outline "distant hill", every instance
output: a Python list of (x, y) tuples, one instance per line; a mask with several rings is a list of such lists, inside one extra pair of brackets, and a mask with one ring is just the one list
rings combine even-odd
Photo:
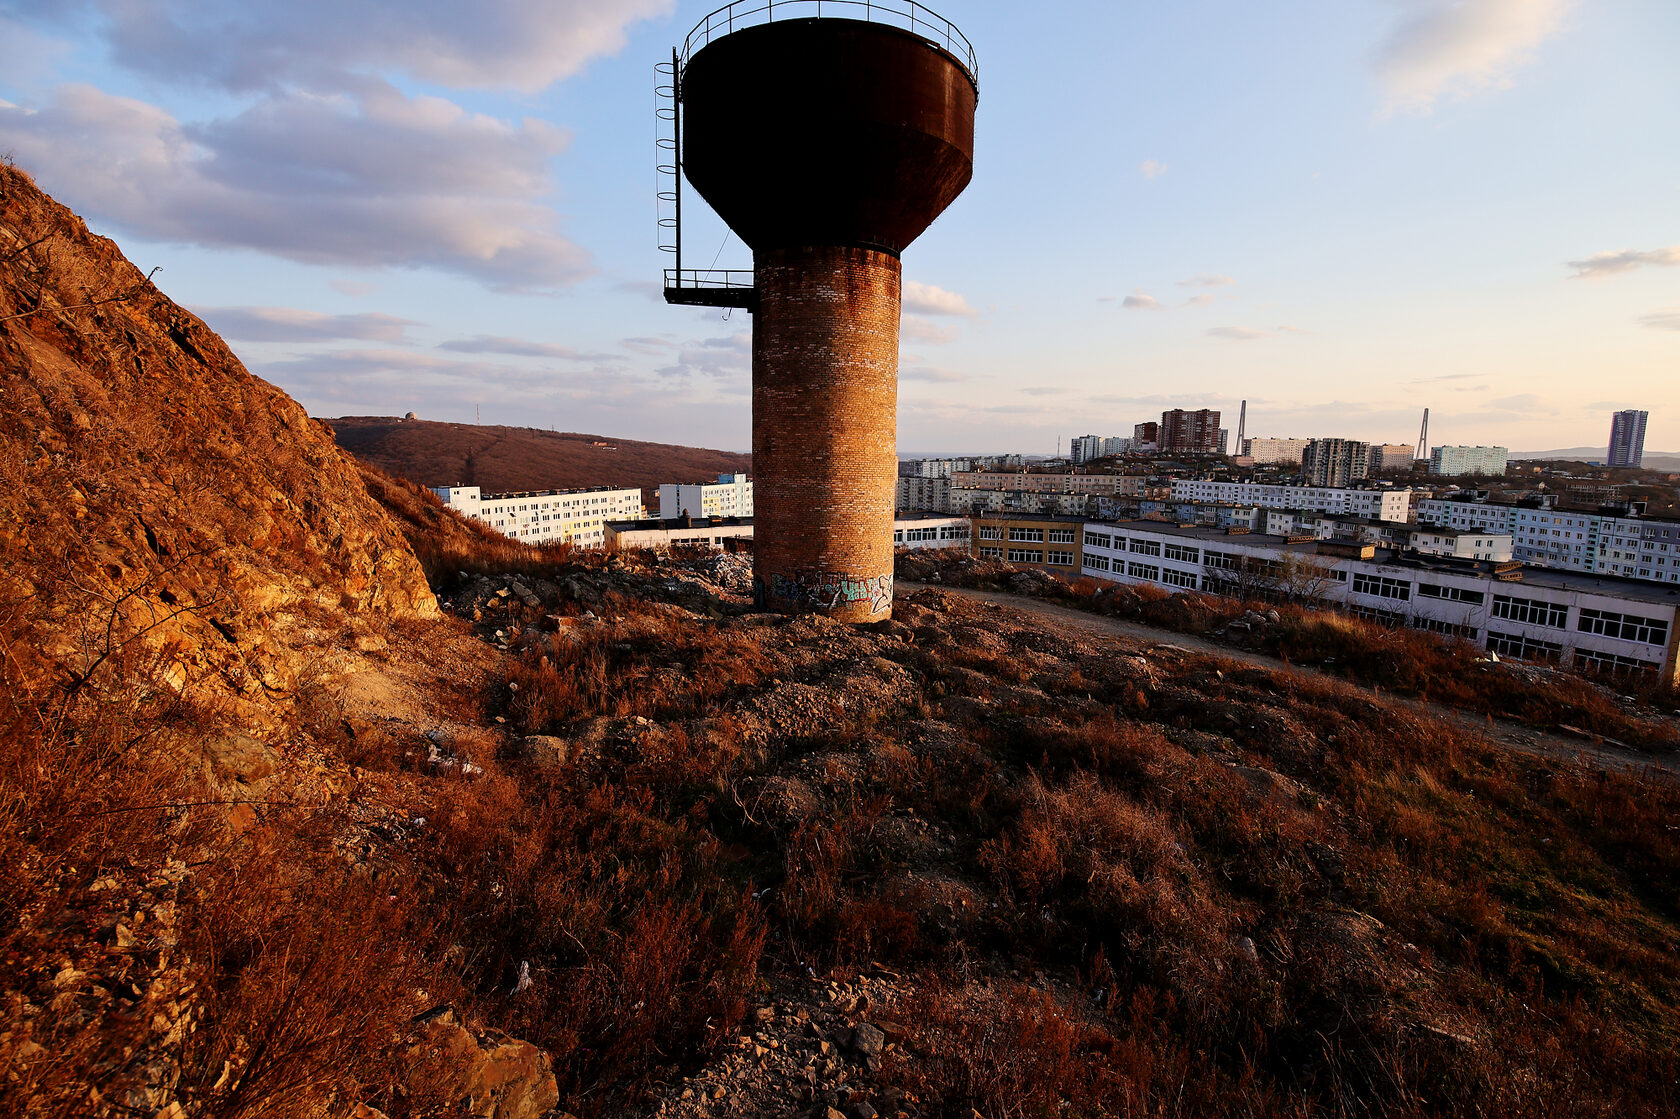
[(487, 426), (382, 417), (344, 417), (323, 421), (332, 428), (339, 444), (358, 458), (421, 485), (478, 485), (487, 492), (638, 486), (655, 492), (660, 483), (701, 481), (723, 473), (750, 472), (751, 454), (517, 427)]
[[(1596, 447), (1581, 447), (1541, 451), (1512, 452), (1509, 457), (1514, 460), (1564, 460), (1588, 462), (1603, 461), (1607, 452), (1606, 446), (1601, 445)], [(1680, 451), (1670, 452), (1652, 452), (1644, 453), (1642, 460), (1642, 468), (1654, 470), (1680, 470)]]

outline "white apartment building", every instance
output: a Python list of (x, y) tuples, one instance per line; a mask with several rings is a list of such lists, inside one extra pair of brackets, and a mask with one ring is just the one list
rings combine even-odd
[(1370, 457), (1368, 474), (1396, 471), (1410, 471), (1415, 461), (1415, 450), (1412, 445), (1380, 444), (1372, 444), (1369, 450)]
[(640, 488), (571, 490), (494, 494), (484, 495), (478, 486), (431, 487), (445, 505), (508, 536), (527, 543), (568, 542), (580, 547), (603, 547), (605, 543), (604, 525), (608, 520), (639, 519), (645, 512)]
[[(669, 520), (647, 519), (609, 523), (606, 527), (606, 549), (611, 552), (637, 548), (664, 550), (681, 545), (722, 549), (728, 539), (752, 539), (754, 531), (753, 518), (690, 519), (688, 524), (678, 518)], [(893, 546), (913, 549), (948, 548), (969, 550), (972, 521), (966, 517), (932, 516), (912, 516), (894, 519)]]
[(1447, 445), (1434, 448), (1431, 455), (1430, 470), (1431, 475), (1458, 476), (1469, 475), (1504, 476), (1508, 463), (1508, 448), (1496, 446), (1490, 447), (1481, 446)]
[(1230, 535), (1221, 530), (1132, 521), (1085, 523), (1082, 544), (1082, 574), (1123, 583), (1148, 583), (1174, 590), (1223, 592), (1270, 583), (1310, 593), (1377, 621), (1459, 636), (1505, 656), (1621, 672), (1648, 672), (1675, 679), (1679, 596), (1637, 582), (1556, 571), (1513, 569), (1511, 565), (1430, 557), (1403, 557), (1371, 546), (1293, 543), (1276, 536)]
[(673, 519), (685, 513), (692, 517), (751, 517), (753, 513), (753, 484), (746, 474), (723, 474), (714, 483), (677, 484), (661, 484), (659, 488), (659, 516), (664, 519)]
[(1251, 458), (1255, 464), (1300, 463), (1311, 439), (1261, 437), (1243, 440), (1239, 450), (1243, 456)]
[(1561, 509), (1537, 501), (1501, 502), (1452, 499), (1429, 499), (1419, 502), (1418, 520), (1445, 527), (1484, 529), (1509, 533), (1513, 537), (1514, 558), (1527, 564), (1561, 570), (1603, 574), (1680, 585), (1680, 520), (1627, 513), (1606, 513)]
[(1176, 500), (1226, 503), (1339, 514), (1374, 520), (1405, 522), (1411, 519), (1412, 490), (1406, 489), (1366, 489), (1285, 485), (1261, 483), (1192, 480), (1175, 480), (1172, 485), (1172, 497)]
[(953, 488), (982, 489), (1046, 493), (1084, 493), (1137, 496), (1143, 494), (1148, 480), (1143, 476), (1101, 473), (1087, 474), (1067, 472), (973, 471), (952, 473), (950, 481)]
[[(1264, 517), (1256, 527), (1268, 535), (1290, 538), (1306, 537), (1317, 540), (1350, 540), (1403, 551), (1414, 551), (1424, 554), (1494, 562), (1507, 562), (1513, 559), (1513, 540), (1509, 534), (1501, 531), (1378, 521), (1309, 512), (1271, 509), (1264, 511)], [(1197, 517), (1194, 523), (1214, 523)]]

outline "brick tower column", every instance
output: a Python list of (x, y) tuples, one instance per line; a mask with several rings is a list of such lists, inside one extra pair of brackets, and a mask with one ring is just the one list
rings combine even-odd
[(896, 497), (896, 400), (902, 264), (894, 253), (855, 247), (808, 246), (759, 252), (754, 261), (759, 302), (753, 334), (754, 584), (759, 606), (783, 612), (818, 612), (846, 622), (871, 622), (891, 615), (893, 570), (892, 524)]

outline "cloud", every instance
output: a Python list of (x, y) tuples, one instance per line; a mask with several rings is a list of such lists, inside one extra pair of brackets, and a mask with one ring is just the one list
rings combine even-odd
[(1601, 252), (1582, 260), (1567, 261), (1566, 265), (1575, 271), (1571, 278), (1598, 279), (1633, 270), (1643, 266), (1668, 267), (1680, 265), (1680, 244), (1644, 251), (1628, 249)]
[(1189, 298), (1183, 305), (1189, 307), (1202, 307), (1210, 305), (1216, 301), (1216, 297), (1208, 293), (1200, 293)]
[(1278, 332), (1292, 334), (1310, 334), (1311, 332), (1305, 328), (1292, 325), (1284, 324), (1277, 327)]
[(1511, 413), (1522, 414), (1555, 415), (1557, 410), (1549, 406), (1541, 396), (1531, 393), (1524, 393), (1494, 399), (1487, 402), (1488, 408)]
[(1168, 164), (1149, 158), (1141, 163), (1140, 170), (1144, 178), (1153, 180), (1168, 171)]
[(900, 332), (903, 339), (928, 344), (939, 345), (949, 343), (955, 339), (956, 333), (954, 328), (938, 325), (918, 315), (902, 315)]
[(914, 281), (908, 281), (903, 284), (902, 304), (905, 311), (927, 315), (972, 317), (976, 313), (967, 303), (965, 298), (960, 294), (948, 291), (935, 286)]
[(1058, 385), (1048, 386), (1023, 386), (1018, 389), (1020, 393), (1031, 395), (1061, 395), (1072, 391), (1068, 386)]
[(0, 143), (50, 191), (75, 209), (142, 239), (217, 248), (245, 248), (312, 264), (432, 268), (477, 279), (499, 290), (550, 290), (571, 284), (592, 271), (587, 253), (560, 235), (555, 214), (538, 200), (552, 191), (549, 161), (567, 145), (564, 132), (531, 118), (516, 124), (472, 113), (438, 97), (406, 97), (389, 86), (370, 82), (357, 96), (291, 93), (257, 102), (234, 117), (187, 125), (155, 106), (81, 85), (62, 86), (45, 108), (0, 107)]
[(1670, 311), (1658, 312), (1641, 316), (1638, 322), (1648, 327), (1659, 329), (1680, 331), (1680, 309)]
[(1208, 336), (1237, 341), (1245, 341), (1263, 339), (1271, 336), (1268, 332), (1254, 328), (1234, 326), (1208, 328), (1205, 332)]
[(941, 383), (954, 383), (969, 380), (968, 374), (944, 368), (925, 366), (916, 366), (901, 369), (899, 375), (901, 381)]
[(697, 375), (708, 378), (744, 382), (750, 375), (751, 353), (751, 333), (744, 331), (725, 336), (685, 342), (676, 345), (676, 357), (674, 362), (656, 370), (661, 377), (676, 378)]
[(1154, 297), (1140, 291), (1135, 292), (1125, 297), (1121, 306), (1127, 309), (1150, 310), (1162, 310), (1166, 308)]
[(1218, 274), (1201, 273), (1184, 280), (1177, 281), (1177, 286), (1186, 287), (1214, 287), (1235, 285), (1236, 281), (1229, 276)]
[(221, 336), (242, 341), (302, 343), (349, 340), (406, 343), (406, 327), (416, 325), (413, 321), (376, 313), (333, 315), (286, 307), (246, 307), (197, 307), (191, 308)]
[(188, 74), (206, 84), (236, 91), (272, 90), (288, 84), (339, 85), (374, 70), (398, 70), (422, 81), (455, 88), (496, 88), (535, 92), (581, 71), (593, 59), (622, 49), (630, 25), (671, 12), (672, 0), (444, 0), (240, 0), (209, 11), (200, 0), (15, 0), (11, 6), (22, 17), (51, 24), (77, 24), (90, 8), (114, 60), (129, 69), (175, 84)]
[(620, 355), (585, 352), (563, 344), (545, 343), (516, 338), (481, 334), (471, 338), (450, 340), (438, 344), (437, 349), (453, 352), (475, 354), (502, 354), (514, 356), (541, 357), (572, 361), (609, 362), (624, 360)]
[(1427, 112), (1440, 97), (1450, 92), (1460, 94), (1509, 82), (1511, 74), (1526, 61), (1534, 48), (1557, 31), (1575, 0), (1395, 0), (1403, 13), (1377, 52), (1376, 72), (1387, 92), (1388, 111)]

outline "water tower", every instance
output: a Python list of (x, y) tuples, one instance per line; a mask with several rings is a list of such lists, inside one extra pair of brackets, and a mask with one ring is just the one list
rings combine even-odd
[[(741, 0), (705, 17), (673, 58), (667, 108), (670, 187), (660, 196), (676, 213), (665, 221), (678, 267), (666, 273), (665, 299), (671, 303), (745, 308), (755, 315), (752, 349), (755, 594), (761, 607), (784, 612), (818, 612), (853, 623), (883, 619), (891, 610), (896, 472), (896, 403), (902, 252), (960, 193), (971, 179), (977, 72), (971, 47), (953, 25), (914, 3), (864, 0)], [(753, 252), (754, 272), (684, 271), (681, 259), (681, 187), (683, 176)]]

